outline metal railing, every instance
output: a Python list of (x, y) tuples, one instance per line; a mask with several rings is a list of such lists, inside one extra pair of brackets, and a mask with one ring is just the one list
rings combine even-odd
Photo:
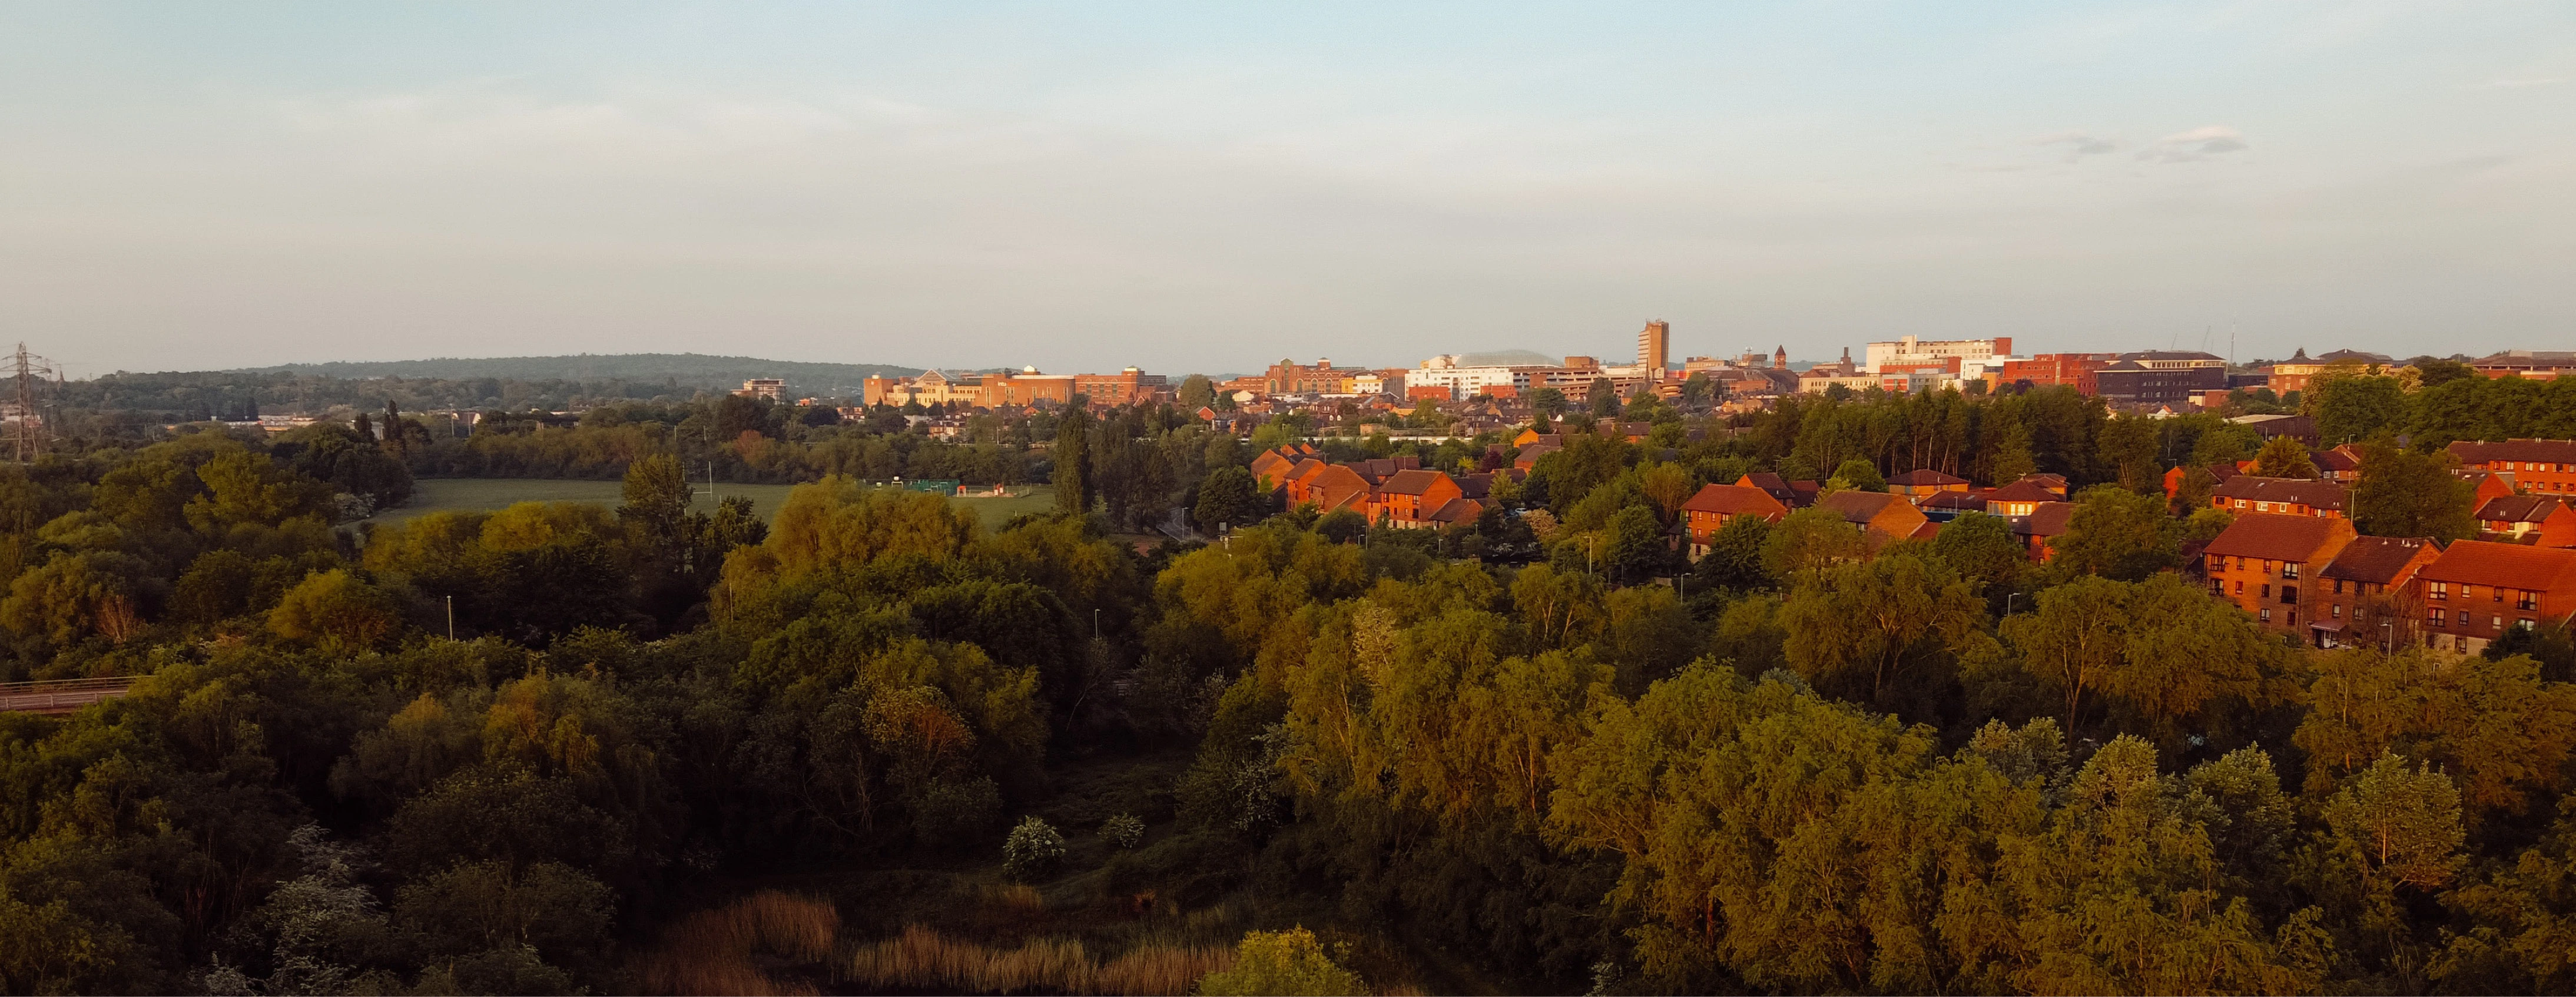
[(0, 683), (0, 712), (20, 712), (49, 714), (70, 712), (95, 703), (125, 695), (134, 681), (132, 677), (94, 678)]

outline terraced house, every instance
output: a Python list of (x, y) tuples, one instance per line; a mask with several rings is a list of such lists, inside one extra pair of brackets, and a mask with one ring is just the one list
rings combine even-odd
[(2479, 468), (2510, 476), (2519, 491), (2537, 494), (2576, 494), (2576, 440), (2514, 439), (2501, 442), (2455, 441), (2448, 448), (2464, 467)]
[(2413, 578), (2442, 552), (2429, 538), (2356, 537), (2338, 553), (2309, 588), (2310, 602), (2307, 612), (2312, 643), (2319, 648), (2354, 646), (2394, 648), (2416, 640), (2419, 616), (2410, 593)]
[(2344, 519), (2279, 513), (2252, 513), (2240, 516), (2204, 549), (2205, 573), (2214, 594), (2241, 607), (2269, 631), (2310, 640), (2310, 633), (2301, 625), (2301, 592), (2358, 535), (2350, 523)]
[(2544, 548), (2476, 540), (2456, 541), (2416, 575), (2413, 584), (2415, 598), (2424, 608), (2424, 634), (2427, 647), (2463, 653), (2479, 653), (2510, 629), (2565, 624), (2576, 608), (2576, 550)]

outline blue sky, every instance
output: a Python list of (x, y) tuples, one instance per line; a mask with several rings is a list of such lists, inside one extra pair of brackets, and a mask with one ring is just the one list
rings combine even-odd
[(1622, 356), (1647, 318), (1671, 321), (1676, 356), (1785, 345), (1802, 359), (1893, 336), (2012, 335), (2023, 352), (2203, 345), (2246, 358), (2349, 346), (2401, 354), (2576, 347), (2576, 6), (2549, 4), (2264, 4), (1116, 5), (0, 4), (0, 330), (86, 373), (324, 360), (681, 350), (821, 361), (1070, 369), (1247, 370), (1281, 357), (1406, 366), (1436, 352), (1512, 348)]

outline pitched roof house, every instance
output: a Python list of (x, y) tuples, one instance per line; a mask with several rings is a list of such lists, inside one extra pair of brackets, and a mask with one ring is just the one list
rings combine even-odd
[(2008, 517), (2011, 530), (2025, 545), (2026, 553), (2033, 561), (2044, 562), (2053, 557), (2054, 550), (2049, 541), (2065, 533), (2076, 505), (2066, 501), (2037, 502), (2027, 514)]
[(1983, 493), (1987, 512), (2005, 516), (2026, 516), (2032, 514), (2040, 504), (2061, 501), (2065, 498), (2062, 491), (2052, 491), (2039, 482), (2025, 478)]
[(2448, 448), (2463, 466), (2510, 474), (2521, 491), (2538, 494), (2576, 494), (2576, 440), (2510, 439), (2502, 442), (2454, 441)]
[(2429, 539), (2361, 536), (2348, 543), (2316, 577), (2309, 587), (2307, 614), (2312, 643), (2321, 649), (2345, 646), (2394, 646), (2415, 640), (2416, 615), (2406, 597), (2408, 586), (2418, 571), (2439, 556), (2441, 548)]
[(1842, 515), (1846, 521), (1863, 531), (1875, 545), (1892, 540), (1911, 538), (1928, 518), (1901, 495), (1856, 490), (1843, 490), (1824, 496), (1816, 501), (1816, 507), (1830, 509)]
[(1891, 492), (1919, 500), (1924, 497), (1946, 492), (1967, 492), (1971, 485), (1967, 479), (1928, 468), (1920, 468), (1899, 473), (1887, 479)]
[(2438, 558), (2415, 574), (2411, 593), (2424, 608), (2426, 646), (2462, 653), (2478, 653), (2509, 628), (2563, 624), (2576, 609), (2576, 550), (2468, 540), (2453, 542)]
[(1773, 472), (1753, 472), (1740, 477), (1734, 484), (1759, 489), (1790, 508), (1802, 508), (1813, 504), (1820, 487), (1813, 481), (1790, 482)]
[(1712, 537), (1731, 519), (1740, 515), (1753, 515), (1775, 522), (1788, 512), (1788, 506), (1763, 490), (1743, 485), (1708, 484), (1681, 506), (1683, 527), (1689, 539), (1689, 557), (1694, 560), (1705, 555)]
[(2217, 486), (2211, 493), (2211, 506), (2237, 513), (2272, 513), (2339, 518), (2346, 518), (2348, 494), (2344, 485), (2332, 481), (2239, 475)]
[(1463, 492), (1456, 481), (1445, 473), (1417, 468), (1396, 470), (1380, 482), (1370, 500), (1369, 516), (1373, 522), (1382, 521), (1400, 528), (1437, 527), (1435, 515), (1451, 503), (1464, 498)]
[(2576, 548), (2576, 496), (2569, 499), (2539, 495), (2515, 495), (2490, 499), (2474, 513), (2486, 540), (2527, 543), (2554, 548)]

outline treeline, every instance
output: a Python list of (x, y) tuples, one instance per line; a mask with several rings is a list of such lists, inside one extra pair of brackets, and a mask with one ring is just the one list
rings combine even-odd
[[(0, 988), (12, 992), (629, 992), (661, 926), (750, 880), (876, 869), (851, 912), (942, 895), (952, 877), (1043, 878), (1052, 903), (1128, 911), (1137, 899), (1381, 939), (1372, 985), (1405, 953), (1467, 986), (1555, 992), (2568, 990), (2564, 940), (2576, 926), (2576, 808), (2566, 794), (2576, 736), (2576, 646), (2560, 628), (2519, 635), (2478, 658), (2302, 649), (2177, 574), (2181, 544), (2224, 516), (2176, 517), (2154, 479), (2175, 462), (2256, 451), (2249, 433), (2214, 418), (2128, 419), (2060, 390), (2008, 396), (1812, 399), (1719, 430), (1639, 399), (1621, 413), (1656, 424), (1642, 444), (1569, 425), (1524, 482), (1498, 475), (1487, 515), (1439, 532), (1277, 507), (1242, 480), (1252, 447), (1161, 409), (1080, 411), (1020, 425), (1071, 508), (989, 530), (945, 500), (830, 478), (798, 488), (766, 526), (742, 504), (689, 513), (690, 419), (757, 450), (932, 442), (891, 424), (809, 424), (798, 410), (720, 403), (491, 427), (490, 453), (540, 440), (630, 440), (622, 503), (432, 514), (365, 532), (337, 526), (365, 468), (423, 459), (415, 436), (321, 427), (293, 448), (208, 434), (0, 471), (10, 677), (138, 676), (131, 693), (64, 718), (0, 715)], [(2041, 563), (2000, 518), (1965, 515), (1930, 540), (1871, 545), (1829, 510), (1732, 521), (1694, 564), (1672, 540), (1679, 505), (1701, 484), (1759, 470), (1818, 473), (1830, 488), (1882, 488), (1884, 473), (1931, 465), (1991, 479), (2025, 466), (2070, 477), (2078, 507)], [(1141, 773), (1184, 755), (1125, 846), (1091, 868), (1049, 869), (1025, 845), (1062, 846), (1022, 818), (1057, 795), (1054, 761), (1132, 757)], [(1105, 536), (1183, 510), (1239, 526), (1220, 544), (1137, 549)], [(1395, 444), (1335, 440), (1335, 460), (1402, 452), (1459, 472), (1509, 459), (1476, 443)], [(1307, 936), (1294, 957), (1336, 988), (1357, 985)], [(1460, 558), (1509, 550), (1523, 567)]]

